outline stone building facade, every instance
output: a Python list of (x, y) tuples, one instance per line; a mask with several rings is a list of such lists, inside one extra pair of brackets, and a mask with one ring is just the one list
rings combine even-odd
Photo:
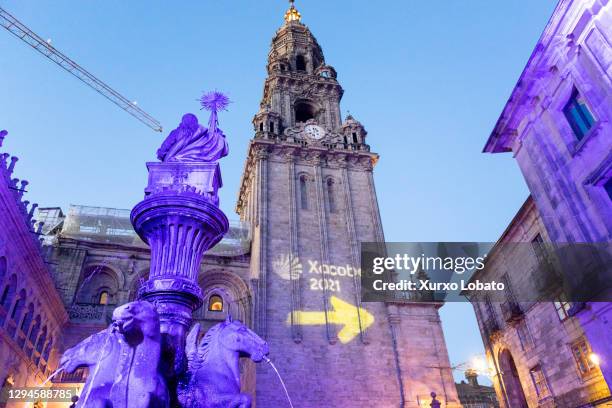
[[(30, 205), (24, 196), (28, 182), (14, 178), (14, 172), (18, 157), (12, 157), (7, 153), (1, 153), (0, 158), (0, 379), (2, 386), (33, 387), (42, 383), (57, 367), (60, 348), (63, 341), (62, 329), (68, 318), (60, 297), (53, 284), (47, 264), (44, 259), (37, 229), (32, 220), (37, 204)], [(0, 148), (7, 132), (0, 130)]]
[[(528, 185), (549, 238), (553, 242), (591, 242), (610, 243), (612, 238), (612, 5), (608, 0), (561, 0), (557, 6), (483, 150), (490, 153), (512, 152)], [(592, 302), (582, 305), (575, 305), (573, 312), (580, 321), (594, 352), (603, 356), (612, 356), (612, 324), (612, 302)], [(612, 360), (601, 361), (601, 369), (608, 384), (612, 384)], [(612, 295), (612, 278), (601, 288), (600, 298), (610, 299)]]
[[(531, 276), (541, 273), (542, 265), (537, 243), (549, 242), (550, 238), (533, 199), (529, 197), (488, 256), (485, 269), (474, 274), (471, 280), (505, 282), (504, 302), (482, 292), (468, 293), (474, 307), (491, 371), (491, 375), (500, 405), (506, 408), (611, 406), (610, 390), (592, 353), (593, 349), (589, 338), (579, 318), (572, 315), (570, 303), (561, 295), (554, 301), (527, 301), (524, 293), (529, 293), (535, 284)], [(499, 249), (509, 243), (535, 243), (526, 245), (510, 245), (508, 250)]]

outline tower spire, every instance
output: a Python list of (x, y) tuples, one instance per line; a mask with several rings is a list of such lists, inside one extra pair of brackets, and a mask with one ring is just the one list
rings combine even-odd
[(294, 4), (294, 0), (289, 0), (290, 6), (290, 7), (286, 12), (284, 18), (287, 24), (293, 21), (301, 22), (301, 15), (297, 9), (296, 9)]

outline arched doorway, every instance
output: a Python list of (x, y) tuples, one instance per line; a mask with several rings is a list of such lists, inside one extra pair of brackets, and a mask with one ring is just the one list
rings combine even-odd
[(499, 353), (499, 360), (503, 384), (508, 400), (509, 408), (528, 408), (528, 406), (515, 363), (513, 358), (509, 350), (505, 349)]

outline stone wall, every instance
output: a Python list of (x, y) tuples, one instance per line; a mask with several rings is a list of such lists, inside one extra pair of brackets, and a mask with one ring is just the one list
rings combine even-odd
[[(0, 380), (3, 386), (8, 384), (19, 387), (40, 385), (56, 368), (59, 356), (58, 351), (62, 341), (62, 327), (68, 318), (59, 295), (53, 286), (48, 267), (42, 255), (42, 249), (32, 222), (34, 208), (24, 198), (27, 181), (20, 181), (14, 177), (13, 171), (17, 159), (3, 153), (0, 157)], [(2, 143), (6, 132), (0, 132), (0, 148)]]
[[(404, 407), (416, 407), (431, 402), (430, 391), (436, 391), (439, 399), (451, 407), (459, 405), (436, 305), (360, 303), (359, 242), (383, 240), (372, 174), (372, 153), (350, 157), (342, 152), (321, 152), (253, 141), (244, 178), (251, 181), (249, 191), (241, 190), (243, 215), (260, 233), (254, 235), (252, 262), (252, 273), (259, 283), (257, 294), (258, 332), (264, 334), (270, 346), (270, 357), (282, 374), (295, 406), (316, 406), (389, 407), (398, 406), (403, 397)], [(257, 371), (256, 403), (264, 407), (286, 404), (286, 399), (274, 372), (267, 365), (258, 365)], [(357, 314), (338, 317), (338, 301), (361, 309), (364, 330), (360, 331)], [(343, 328), (348, 323), (357, 328), (352, 336), (346, 337)], [(301, 178), (306, 180), (306, 198), (302, 201)], [(328, 189), (328, 180), (332, 180), (332, 188)]]

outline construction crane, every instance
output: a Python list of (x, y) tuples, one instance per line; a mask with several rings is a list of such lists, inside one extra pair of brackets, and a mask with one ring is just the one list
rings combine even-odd
[(162, 127), (160, 122), (138, 107), (136, 103), (129, 100), (83, 68), (64, 54), (51, 45), (49, 41), (45, 41), (39, 36), (19, 21), (4, 9), (0, 6), (0, 24), (12, 34), (19, 38), (46, 57), (80, 80), (100, 94), (155, 131), (162, 132)]

